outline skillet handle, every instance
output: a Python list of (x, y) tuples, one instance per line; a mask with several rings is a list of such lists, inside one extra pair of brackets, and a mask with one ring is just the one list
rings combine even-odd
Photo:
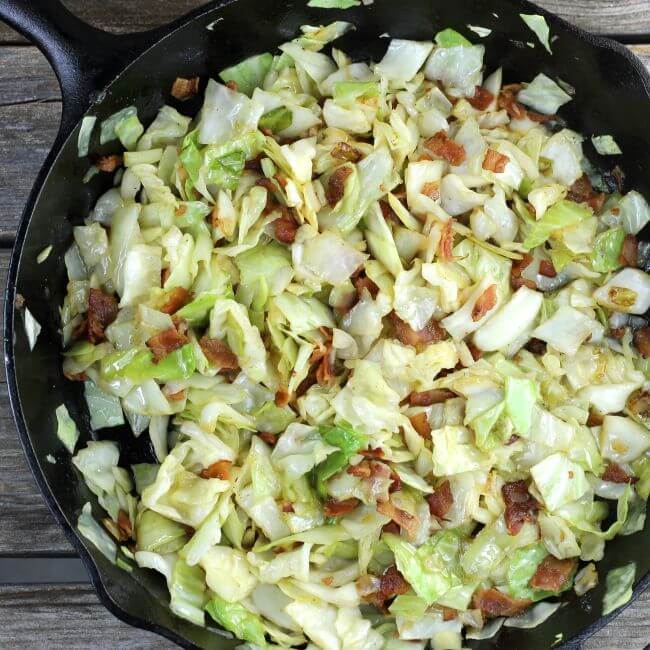
[(37, 45), (47, 58), (55, 72), (61, 88), (63, 104), (59, 138), (65, 138), (70, 134), (81, 117), (96, 99), (103, 88), (140, 54), (158, 41), (168, 31), (165, 27), (138, 34), (114, 35), (87, 24), (69, 12), (59, 0), (0, 0), (0, 18)]

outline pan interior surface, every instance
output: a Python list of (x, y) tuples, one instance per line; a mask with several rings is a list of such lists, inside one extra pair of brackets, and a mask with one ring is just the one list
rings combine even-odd
[[(570, 127), (586, 135), (612, 134), (625, 153), (621, 163), (626, 174), (626, 187), (650, 196), (650, 130), (643, 128), (650, 104), (644, 79), (622, 49), (595, 38), (591, 40), (560, 20), (548, 18), (554, 40), (552, 57), (537, 43), (533, 49), (525, 43), (537, 40), (520, 19), (519, 13), (539, 13), (535, 8), (514, 0), (487, 3), (481, 0), (452, 3), (435, 0), (410, 0), (407, 4), (384, 0), (346, 11), (326, 11), (308, 8), (305, 0), (237, 0), (208, 12), (173, 33), (143, 55), (112, 84), (89, 112), (101, 121), (124, 106), (135, 105), (144, 124), (151, 121), (161, 106), (169, 102), (186, 115), (197, 113), (201, 101), (175, 104), (168, 92), (176, 76), (216, 77), (218, 71), (252, 54), (273, 50), (296, 34), (303, 24), (319, 25), (338, 20), (351, 21), (357, 28), (335, 44), (356, 60), (381, 58), (389, 42), (379, 35), (429, 41), (441, 28), (453, 27), (479, 40), (465, 28), (469, 24), (489, 28), (493, 33), (485, 39), (487, 71), (503, 66), (505, 82), (528, 81), (541, 72), (564, 81), (575, 89), (575, 98), (562, 112)], [(9, 356), (10, 388), (19, 428), (31, 465), (50, 506), (72, 537), (78, 514), (85, 501), (97, 502), (73, 468), (56, 435), (55, 407), (65, 402), (82, 432), (81, 445), (90, 438), (89, 419), (81, 385), (66, 381), (61, 373), (59, 308), (65, 295), (66, 273), (63, 256), (72, 238), (72, 226), (81, 224), (99, 195), (109, 187), (100, 175), (87, 184), (81, 183), (89, 163), (77, 155), (78, 126), (55, 159), (18, 242), (8, 300), (18, 292), (43, 328), (36, 348), (30, 353), (20, 311), (14, 310), (13, 349)], [(110, 564), (94, 547), (89, 546), (95, 583), (109, 609), (128, 622), (161, 633), (188, 647), (235, 648), (242, 643), (220, 631), (200, 629), (172, 615), (166, 606), (167, 594), (163, 581), (150, 572), (137, 570), (130, 575)], [(579, 637), (584, 630), (601, 619), (603, 584), (579, 599), (571, 592), (564, 605), (549, 621), (531, 630), (504, 629), (493, 640), (467, 642), (470, 647), (539, 650)], [(650, 572), (650, 555), (639, 551), (650, 544), (650, 526), (643, 531), (608, 543), (605, 558), (599, 565), (599, 574), (635, 560), (638, 578)], [(127, 427), (100, 431), (99, 436), (119, 440), (122, 466), (154, 460), (147, 436), (135, 439)], [(54, 248), (44, 264), (35, 264), (37, 255), (50, 244)], [(597, 164), (602, 162), (589, 145), (586, 154)], [(49, 453), (57, 459), (56, 465), (45, 461)], [(96, 150), (102, 154), (113, 151), (107, 146)]]

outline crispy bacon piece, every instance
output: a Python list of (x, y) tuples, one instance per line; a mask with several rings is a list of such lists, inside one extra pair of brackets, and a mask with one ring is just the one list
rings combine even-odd
[(595, 191), (587, 175), (585, 174), (569, 187), (567, 198), (577, 203), (587, 203), (592, 210), (597, 213), (602, 209), (606, 197), (604, 193)]
[(172, 327), (150, 338), (146, 342), (147, 346), (151, 349), (155, 361), (158, 362), (166, 357), (170, 353), (186, 344), (189, 340), (187, 336), (178, 332), (176, 328)]
[(603, 481), (618, 483), (634, 483), (638, 481), (636, 477), (628, 475), (622, 467), (616, 463), (610, 462), (605, 469), (601, 477)]
[(360, 299), (362, 296), (363, 290), (366, 289), (374, 300), (379, 292), (379, 287), (369, 278), (364, 274), (360, 275), (353, 279), (353, 284)]
[(435, 201), (440, 198), (440, 184), (437, 182), (427, 182), (421, 187), (420, 193)]
[(482, 169), (496, 173), (503, 173), (509, 161), (509, 157), (490, 148), (488, 148), (482, 164)]
[(391, 318), (395, 331), (396, 338), (403, 344), (418, 347), (429, 343), (442, 341), (445, 338), (446, 332), (433, 317), (428, 322), (426, 326), (421, 330), (415, 331), (394, 312), (391, 312)]
[(171, 315), (183, 307), (191, 301), (191, 295), (189, 291), (182, 287), (175, 287), (166, 292), (163, 305), (158, 309), (162, 312)]
[(199, 92), (199, 88), (200, 78), (197, 76), (189, 78), (177, 77), (172, 86), (171, 95), (176, 99), (180, 101), (186, 101)]
[(625, 236), (619, 259), (620, 263), (624, 266), (633, 267), (638, 267), (638, 243), (635, 236), (632, 234), (628, 234)]
[(547, 347), (546, 342), (540, 339), (535, 338), (531, 338), (525, 346), (525, 347), (530, 353), (541, 355), (546, 353)]
[(173, 393), (169, 392), (166, 386), (162, 390), (163, 394), (167, 397), (168, 400), (173, 401), (179, 401), (183, 399), (186, 395), (186, 391), (183, 389)]
[(258, 432), (258, 436), (265, 442), (271, 446), (275, 445), (277, 439), (276, 435), (269, 432)]
[(406, 531), (409, 539), (414, 539), (417, 534), (420, 524), (419, 518), (395, 506), (389, 501), (377, 502), (377, 510), (379, 513), (389, 517), (393, 521), (402, 529)]
[(245, 161), (244, 167), (246, 170), (253, 171), (260, 173), (262, 172), (261, 162), (264, 155), (260, 153), (256, 156), (252, 158)]
[(133, 533), (130, 519), (127, 513), (123, 510), (119, 510), (118, 514), (117, 523), (120, 531), (123, 535), (123, 538), (119, 541), (125, 541), (131, 538)]
[(413, 427), (420, 436), (428, 440), (431, 436), (431, 427), (429, 423), (427, 415), (424, 411), (415, 415), (408, 416)]
[(329, 204), (333, 207), (343, 198), (345, 190), (345, 182), (352, 172), (352, 168), (348, 166), (341, 166), (334, 171), (330, 176), (326, 190), (326, 198)]
[(455, 142), (448, 137), (446, 132), (440, 130), (431, 138), (425, 141), (424, 146), (436, 157), (444, 160), (453, 166), (458, 166), (465, 160), (466, 154), (464, 146)]
[(630, 397), (627, 404), (628, 408), (642, 419), (647, 421), (650, 417), (650, 392), (643, 390), (636, 390)]
[(294, 508), (292, 503), (288, 502), (283, 502), (282, 507), (282, 512), (286, 513), (290, 513), (294, 512)]
[(527, 112), (523, 105), (516, 100), (515, 95), (521, 88), (521, 85), (517, 84), (503, 87), (498, 97), (498, 108), (502, 110), (505, 109), (510, 117), (519, 120), (527, 118)]
[(116, 318), (119, 310), (117, 300), (112, 296), (110, 296), (97, 289), (91, 288), (89, 291), (89, 305), (87, 315), (87, 335), (90, 342), (96, 344), (105, 340), (105, 330)]
[(509, 445), (516, 443), (520, 438), (521, 437), (516, 434), (512, 434), (508, 440), (508, 441), (504, 444)]
[(634, 335), (634, 341), (636, 345), (639, 352), (643, 358), (650, 358), (650, 327), (645, 327), (637, 330)]
[(511, 284), (512, 288), (516, 290), (523, 286), (533, 290), (538, 289), (534, 281), (525, 278), (519, 277), (517, 278), (511, 278)]
[(399, 527), (394, 521), (390, 521), (382, 527), (382, 532), (392, 534), (399, 535), (401, 531)]
[(540, 275), (551, 278), (556, 277), (557, 273), (554, 266), (551, 261), (547, 260), (541, 260), (539, 270)]
[(230, 469), (232, 466), (232, 462), (225, 460), (221, 460), (212, 464), (200, 472), (200, 477), (206, 479), (212, 479), (216, 478), (222, 480), (230, 480)]
[(278, 241), (285, 244), (290, 244), (294, 242), (298, 228), (298, 225), (288, 212), (273, 222), (275, 236)]
[(347, 469), (347, 473), (358, 478), (364, 479), (369, 478), (372, 474), (372, 467), (370, 461), (365, 461), (365, 460), (355, 465), (350, 465)]
[(453, 229), (453, 219), (450, 219), (444, 224), (442, 228), (440, 240), (438, 244), (437, 254), (441, 261), (449, 261), (453, 260), (453, 240), (454, 236)]
[(225, 84), (229, 89), (234, 91), (237, 92), (238, 90), (238, 85), (236, 81), (232, 80), (230, 80)]
[(444, 519), (454, 502), (453, 494), (452, 494), (449, 480), (446, 480), (436, 488), (432, 494), (426, 496), (426, 500), (428, 501), (430, 513), (439, 519)]
[(387, 201), (383, 199), (379, 201), (380, 208), (383, 216), (386, 221), (389, 221), (397, 225), (402, 225), (397, 215), (393, 209)]
[(408, 398), (411, 406), (429, 406), (444, 402), (449, 399), (456, 397), (456, 394), (452, 391), (448, 389), (433, 389), (425, 391), (411, 393)]
[(483, 355), (483, 351), (472, 343), (470, 340), (466, 344), (469, 351), (474, 361), (478, 361)]
[(270, 193), (276, 192), (277, 188), (275, 184), (272, 179), (264, 177), (265, 178), (260, 178), (255, 181), (256, 186), (264, 187)]
[(275, 405), (281, 408), (285, 406), (289, 403), (291, 396), (285, 388), (281, 388), (276, 391), (275, 398)]
[(109, 173), (113, 172), (118, 168), (122, 166), (123, 162), (122, 156), (116, 154), (110, 155), (100, 156), (96, 159), (95, 164), (100, 171)]
[(525, 481), (521, 480), (502, 485), (502, 495), (506, 506), (505, 513), (505, 519), (508, 531), (510, 535), (516, 535), (521, 529), (524, 523), (534, 521), (539, 507), (537, 501), (530, 495)]
[(402, 483), (401, 479), (397, 473), (393, 470), (390, 471), (390, 476), (392, 480), (391, 486), (389, 488), (389, 493), (400, 491), (402, 488)]
[(406, 593), (410, 590), (410, 586), (395, 565), (392, 565), (385, 570), (381, 577), (379, 591), (384, 601), (398, 595), (402, 595)]
[(359, 499), (355, 498), (351, 498), (339, 501), (334, 499), (329, 499), (324, 503), (323, 508), (324, 515), (327, 517), (336, 517), (344, 515), (355, 509), (360, 503)]
[(604, 419), (604, 415), (591, 408), (589, 411), (588, 418), (586, 423), (588, 427), (602, 426)]
[(536, 571), (530, 581), (530, 586), (535, 589), (539, 589), (547, 591), (559, 591), (566, 583), (574, 571), (577, 565), (577, 558), (558, 559), (552, 555), (548, 555), (538, 566)]
[(521, 277), (523, 271), (532, 263), (533, 258), (530, 254), (526, 253), (521, 260), (513, 260), (511, 270), (511, 285), (515, 290), (523, 286), (533, 289), (537, 288), (534, 282), (530, 280)]
[(482, 614), (488, 618), (504, 617), (514, 616), (521, 613), (531, 605), (532, 601), (525, 599), (514, 599), (495, 588), (491, 588), (477, 591), (474, 595), (473, 600), (473, 607), (481, 610)]
[(208, 360), (211, 364), (220, 368), (220, 370), (235, 370), (239, 368), (238, 358), (229, 348), (225, 343), (215, 338), (210, 338), (204, 335), (199, 342), (200, 347)]
[(360, 450), (358, 453), (364, 457), (370, 459), (383, 459), (384, 455), (383, 449), (379, 448), (372, 448), (374, 449)]
[(340, 142), (335, 145), (331, 151), (331, 156), (336, 159), (352, 162), (358, 162), (362, 157), (362, 153), (357, 149), (351, 145), (345, 142)]
[(472, 309), (472, 320), (476, 322), (482, 319), (487, 313), (489, 311), (495, 307), (497, 302), (497, 286), (493, 283), (484, 291), (475, 303)]
[(475, 93), (473, 97), (468, 97), (467, 100), (471, 106), (478, 110), (483, 111), (487, 109), (494, 99), (494, 95), (487, 89), (482, 86), (475, 86)]

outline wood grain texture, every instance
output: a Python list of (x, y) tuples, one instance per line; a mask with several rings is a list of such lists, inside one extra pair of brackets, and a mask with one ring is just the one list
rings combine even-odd
[[(164, 24), (206, 3), (201, 0), (186, 0), (139, 2), (128, 0), (64, 0), (64, 4), (74, 13), (86, 21), (98, 27), (111, 31), (122, 33), (140, 31)], [(647, 0), (537, 0), (537, 4), (575, 24), (585, 29), (599, 33), (630, 36), (650, 33), (650, 14)], [(0, 44), (24, 43), (25, 39), (3, 24), (0, 28)]]
[[(47, 508), (28, 468), (15, 428), (9, 405), (4, 369), (0, 366), (0, 539), (0, 553), (73, 553), (72, 548)], [(0, 288), (4, 292), (9, 256), (9, 250), (0, 250)]]

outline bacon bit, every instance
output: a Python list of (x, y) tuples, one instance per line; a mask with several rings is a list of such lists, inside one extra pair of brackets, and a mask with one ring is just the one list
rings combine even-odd
[(276, 172), (278, 173), (274, 174), (273, 178), (277, 181), (281, 188), (285, 188), (288, 184), (288, 180), (285, 175), (280, 172)]
[(636, 345), (639, 352), (643, 358), (650, 358), (650, 327), (645, 327), (637, 330), (634, 335), (634, 341)]
[(282, 505), (282, 512), (286, 513), (290, 513), (294, 512), (294, 508), (292, 503), (288, 502), (284, 502)]
[(356, 148), (345, 142), (339, 142), (333, 148), (330, 155), (335, 159), (344, 160), (355, 163), (359, 161), (362, 157), (362, 153)]
[(420, 193), (434, 201), (440, 199), (440, 184), (437, 182), (427, 182), (421, 187)]
[(269, 193), (276, 192), (277, 188), (274, 182), (269, 178), (263, 177), (265, 178), (260, 178), (255, 181), (256, 186), (264, 187)]
[(382, 527), (382, 532), (385, 533), (399, 535), (401, 531), (399, 527), (394, 521), (390, 521)]
[(288, 404), (290, 400), (290, 395), (288, 391), (284, 388), (280, 388), (275, 395), (275, 402), (276, 406), (282, 408)]
[(650, 391), (637, 390), (629, 397), (627, 405), (630, 410), (640, 417), (644, 420), (650, 419)]
[(556, 119), (557, 115), (548, 115), (539, 113), (528, 109), (527, 112), (527, 117), (532, 121), (539, 123), (544, 123)]
[(380, 208), (383, 216), (386, 221), (390, 221), (396, 225), (401, 225), (399, 218), (393, 209), (387, 201), (383, 199), (379, 201)]
[(290, 244), (294, 242), (298, 228), (298, 226), (293, 218), (288, 214), (284, 214), (279, 218), (272, 222), (273, 224), (275, 236), (278, 241), (285, 244)]
[(476, 301), (472, 310), (472, 321), (477, 322), (483, 318), (487, 313), (489, 311), (495, 307), (497, 302), (497, 286), (494, 284), (488, 287)]
[(199, 475), (202, 479), (211, 479), (230, 480), (230, 470), (232, 466), (232, 462), (225, 460), (220, 460), (210, 465), (209, 467), (202, 470)]
[(406, 531), (409, 539), (414, 539), (417, 534), (420, 524), (419, 518), (395, 506), (389, 501), (377, 502), (377, 510), (379, 513), (389, 517), (402, 529)]
[(394, 564), (385, 570), (381, 577), (379, 591), (384, 601), (395, 596), (407, 594), (411, 587)]
[(382, 459), (384, 456), (384, 452), (382, 448), (373, 448), (375, 449), (360, 450), (358, 453), (364, 457), (370, 459)]
[(523, 278), (515, 278), (511, 280), (511, 284), (512, 288), (516, 290), (523, 286), (533, 290), (537, 289), (537, 286), (534, 281)]
[(511, 268), (511, 278), (519, 278), (522, 274), (525, 269), (533, 262), (533, 258), (531, 254), (525, 253), (522, 259), (518, 260), (513, 260)]
[(400, 491), (402, 488), (402, 483), (401, 479), (397, 473), (393, 470), (390, 471), (390, 476), (392, 480), (391, 486), (389, 488), (389, 493)]
[(347, 469), (347, 473), (358, 478), (364, 479), (369, 478), (372, 474), (372, 470), (371, 466), (370, 461), (362, 461), (356, 465), (350, 465)]
[(503, 173), (509, 161), (509, 157), (490, 148), (488, 148), (482, 164), (482, 169), (496, 173)]
[(348, 498), (350, 499), (342, 500), (329, 499), (324, 503), (323, 510), (325, 517), (336, 517), (344, 515), (355, 509), (360, 503), (359, 499), (355, 498)]
[(610, 462), (604, 471), (601, 477), (603, 481), (618, 483), (634, 483), (638, 481), (638, 478), (628, 475), (622, 467), (616, 463)]
[(76, 341), (83, 338), (87, 338), (88, 332), (88, 322), (85, 317), (73, 330), (72, 335), (72, 340)]
[(619, 258), (619, 262), (624, 266), (631, 267), (638, 267), (638, 243), (635, 236), (632, 234), (627, 234), (624, 239), (623, 244)]
[(480, 348), (476, 347), (471, 341), (466, 343), (468, 349), (474, 361), (477, 361), (482, 358), (483, 352)]
[(100, 156), (96, 159), (95, 164), (100, 171), (109, 173), (114, 172), (117, 168), (122, 166), (123, 162), (122, 156), (115, 154), (112, 155)]
[(395, 331), (395, 335), (401, 343), (416, 347), (425, 345), (434, 342), (442, 341), (446, 337), (446, 332), (433, 317), (428, 322), (426, 326), (421, 330), (415, 331), (394, 312), (391, 312), (391, 318)]
[(525, 599), (515, 599), (493, 587), (493, 588), (478, 591), (474, 594), (473, 601), (473, 606), (481, 611), (487, 618), (508, 617), (518, 615), (531, 605), (532, 601)]
[[(186, 101), (199, 92), (200, 77), (196, 76), (189, 78), (177, 77), (172, 86), (171, 95), (176, 99), (180, 101)], [(236, 91), (236, 87), (232, 89)]]
[(254, 171), (260, 173), (262, 172), (261, 162), (264, 155), (260, 153), (253, 158), (246, 160), (243, 168), (250, 171)]
[(90, 342), (96, 344), (101, 342), (106, 339), (104, 331), (116, 318), (119, 310), (117, 300), (112, 296), (107, 295), (100, 290), (91, 288), (89, 291), (89, 305), (87, 315), (87, 335)]
[(483, 111), (489, 107), (495, 97), (488, 89), (477, 85), (475, 88), (475, 93), (473, 97), (468, 97), (467, 100), (471, 106), (478, 110)]
[(330, 353), (329, 348), (327, 354), (324, 355), (317, 368), (316, 373), (316, 382), (321, 386), (330, 386), (333, 384), (334, 376), (332, 369)]
[(532, 338), (526, 343), (525, 347), (530, 353), (541, 355), (546, 353), (547, 347), (546, 342), (540, 339)]
[(618, 327), (620, 328), (610, 328), (609, 333), (610, 337), (615, 338), (613, 339), (621, 340), (624, 336), (626, 332), (627, 328), (623, 327)]
[(180, 348), (189, 341), (188, 337), (178, 332), (176, 328), (172, 327), (150, 338), (146, 341), (146, 345), (150, 348), (153, 354), (156, 363), (163, 359), (169, 354), (175, 350)]
[(425, 497), (429, 505), (429, 509), (431, 514), (439, 519), (444, 519), (454, 502), (454, 500), (450, 485), (450, 481), (446, 480), (436, 488), (433, 493)]
[(191, 301), (191, 295), (189, 291), (182, 287), (175, 287), (166, 292), (163, 305), (159, 309), (161, 312), (172, 315)]
[(362, 276), (358, 276), (353, 280), (353, 284), (360, 299), (362, 296), (363, 290), (366, 289), (374, 300), (379, 292), (379, 287), (369, 278), (365, 274)]
[(516, 434), (512, 434), (506, 443), (505, 442), (506, 446), (511, 445), (517, 442), (520, 438), (521, 437)]
[(123, 510), (119, 510), (118, 514), (117, 523), (118, 527), (123, 536), (119, 541), (125, 541), (131, 538), (133, 533), (130, 519), (127, 513)]
[(225, 343), (215, 338), (210, 338), (204, 335), (199, 342), (201, 349), (211, 365), (219, 367), (220, 370), (235, 370), (239, 368), (238, 358), (229, 348)]
[(548, 555), (538, 566), (536, 571), (530, 581), (530, 586), (536, 589), (557, 592), (565, 585), (577, 566), (577, 558), (558, 559), (552, 555)]
[(598, 412), (593, 409), (590, 409), (587, 421), (586, 420), (586, 425), (590, 427), (601, 426), (604, 420), (604, 415)]
[(453, 166), (458, 166), (465, 160), (466, 154), (464, 146), (455, 142), (447, 137), (447, 133), (443, 131), (439, 131), (431, 138), (424, 142), (424, 146), (436, 157), (444, 160)]
[(449, 399), (456, 397), (456, 394), (452, 391), (448, 389), (433, 389), (425, 391), (411, 393), (408, 398), (411, 406), (429, 406), (447, 401)]
[(595, 213), (599, 212), (602, 208), (606, 198), (604, 193), (595, 192), (588, 176), (585, 174), (569, 187), (567, 198), (577, 203), (587, 203)]
[(329, 204), (333, 207), (343, 198), (345, 191), (345, 183), (347, 179), (352, 173), (352, 168), (348, 166), (341, 166), (334, 171), (330, 177), (328, 183), (326, 190), (326, 198)]
[(551, 278), (556, 277), (557, 273), (554, 266), (551, 261), (547, 260), (541, 260), (539, 270), (540, 275)]
[(443, 261), (449, 261), (453, 260), (453, 240), (454, 236), (453, 229), (453, 219), (449, 219), (442, 227), (440, 240), (438, 244), (437, 253), (438, 257)]
[(525, 481), (521, 480), (502, 485), (502, 495), (506, 506), (505, 513), (505, 518), (508, 531), (510, 535), (516, 535), (521, 529), (525, 522), (534, 522), (539, 506), (537, 502), (530, 494)]
[(269, 432), (258, 432), (258, 437), (271, 446), (275, 445), (275, 444), (277, 440), (277, 436), (276, 435)]
[(424, 411), (415, 415), (408, 416), (413, 427), (416, 431), (422, 438), (429, 439), (431, 438), (431, 432), (432, 430), (428, 420), (427, 414)]
[(164, 386), (162, 391), (166, 398), (171, 401), (180, 401), (185, 398), (186, 394), (185, 388), (177, 391), (173, 393), (169, 392), (168, 386)]
[(88, 380), (88, 376), (85, 372), (77, 373), (69, 373), (64, 371), (64, 376), (70, 381), (86, 381)]
[(236, 81), (232, 80), (231, 80), (225, 83), (225, 85), (231, 90), (235, 92), (238, 92), (238, 85)]
[(521, 120), (527, 118), (527, 109), (515, 99), (515, 95), (521, 88), (521, 86), (517, 84), (503, 87), (498, 97), (498, 108), (506, 110), (509, 116), (513, 119)]

